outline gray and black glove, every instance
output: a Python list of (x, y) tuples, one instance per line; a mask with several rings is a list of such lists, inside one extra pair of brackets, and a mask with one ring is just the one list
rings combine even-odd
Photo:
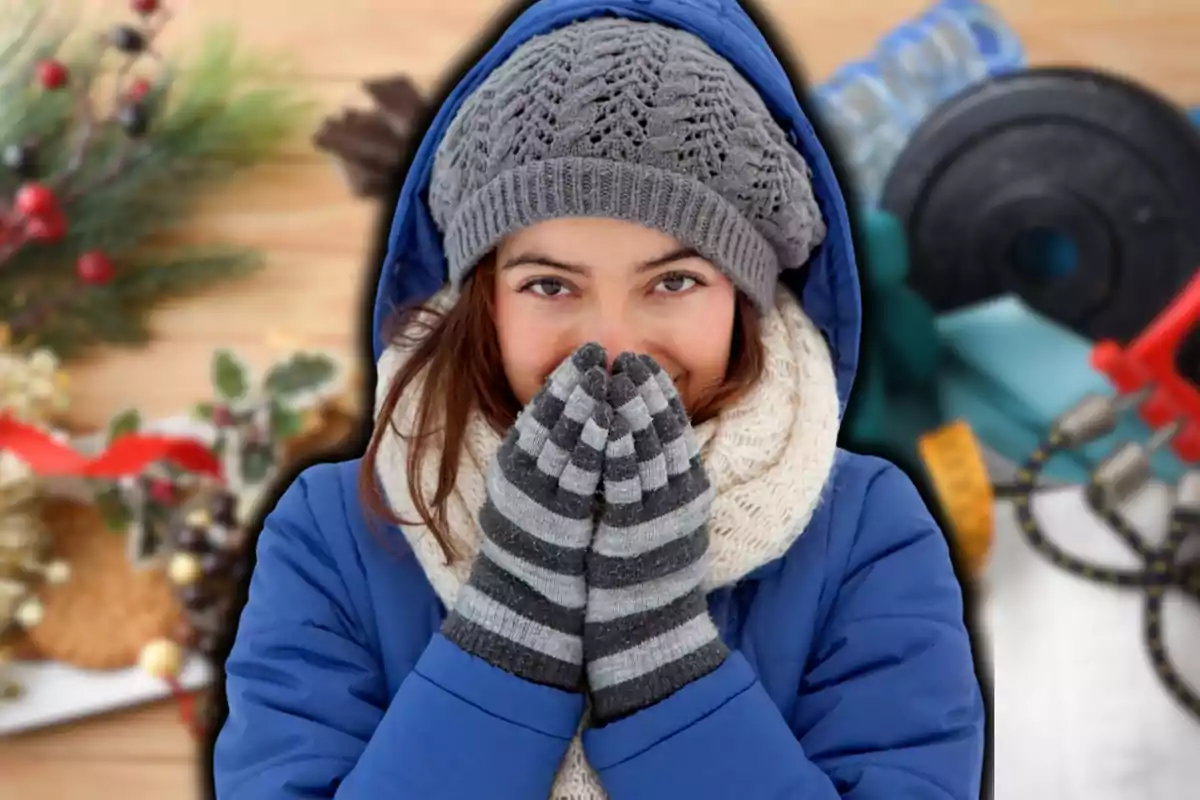
[(686, 411), (670, 378), (650, 357), (623, 354), (616, 359), (608, 395), (613, 414), (605, 455), (602, 488), (603, 506), (587, 563), (588, 591), (584, 649), (594, 720), (600, 725), (650, 706), (721, 665), (728, 654), (709, 615), (701, 583), (707, 570), (708, 516), (714, 494), (700, 460), (699, 448)]
[(584, 674), (582, 639), (587, 592), (585, 580), (586, 560), (595, 525), (595, 500), (611, 418), (607, 400), (606, 352), (598, 344), (587, 344), (562, 363), (519, 416), (487, 470), (487, 499), (478, 517), (484, 537), (468, 580), (443, 626), (443, 634), (466, 651), (526, 680), (572, 691), (582, 691)]

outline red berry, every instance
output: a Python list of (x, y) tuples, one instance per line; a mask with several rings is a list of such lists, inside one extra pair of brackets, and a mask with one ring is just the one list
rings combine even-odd
[(151, 499), (157, 503), (164, 505), (170, 505), (174, 503), (176, 495), (174, 484), (169, 480), (160, 478), (153, 481), (149, 488), (149, 492)]
[(37, 63), (36, 72), (38, 80), (46, 90), (57, 90), (66, 84), (68, 79), (68, 70), (61, 62), (51, 59), (47, 59)]
[(149, 80), (145, 78), (137, 78), (131, 82), (126, 94), (127, 99), (131, 102), (137, 102), (144, 98), (151, 88), (151, 84)]
[(67, 221), (65, 216), (58, 208), (53, 208), (39, 216), (27, 217), (25, 223), (25, 234), (29, 239), (46, 242), (56, 242), (62, 239), (67, 231)]
[(89, 251), (79, 258), (76, 269), (78, 278), (85, 283), (91, 285), (104, 285), (111, 281), (114, 276), (115, 271), (110, 259), (99, 251)]
[(146, 15), (152, 14), (158, 10), (160, 3), (156, 0), (131, 0), (131, 6), (134, 11), (139, 14)]
[(212, 418), (213, 424), (219, 427), (225, 427), (229, 425), (233, 422), (233, 415), (229, 408), (225, 406), (216, 406), (213, 410)]
[(19, 189), (15, 199), (15, 208), (24, 217), (38, 217), (52, 213), (58, 205), (51, 190), (41, 184), (30, 183), (24, 185)]

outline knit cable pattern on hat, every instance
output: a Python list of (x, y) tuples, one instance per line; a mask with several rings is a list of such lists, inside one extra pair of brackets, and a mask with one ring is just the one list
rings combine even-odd
[(527, 41), (466, 100), (449, 127), (436, 155), (429, 200), (434, 219), (443, 233), (452, 284), (459, 285), (475, 264), (506, 235), (538, 221), (567, 216), (604, 216), (629, 220), (669, 233), (710, 260), (766, 311), (772, 307), (779, 270), (803, 266), (826, 230), (813, 194), (809, 168), (747, 80), (696, 35), (653, 23), (603, 18), (577, 22)]

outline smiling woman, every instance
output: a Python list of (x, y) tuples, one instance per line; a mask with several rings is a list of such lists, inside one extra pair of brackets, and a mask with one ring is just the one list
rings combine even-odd
[[(465, 281), (458, 303), (441, 296), (423, 305), (402, 309), (389, 322), (390, 336), (398, 350), (410, 353), (381, 399), (376, 414), (382, 419), (394, 419), (403, 398), (410, 398), (415, 408), (405, 469), (420, 522), (440, 541), (452, 541), (441, 509), (457, 483), (471, 415), (477, 412), (496, 431), (508, 430), (551, 373), (581, 342), (596, 341), (606, 348), (610, 362), (621, 352), (647, 353), (671, 376), (695, 425), (712, 419), (745, 396), (763, 376), (765, 354), (761, 334), (761, 318), (750, 299), (710, 262), (661, 231), (623, 220), (595, 217), (562, 217), (533, 224), (504, 238)], [(396, 524), (412, 523), (398, 516), (377, 482), (366, 480), (361, 483), (363, 502), (373, 513)], [(371, 474), (388, 427), (380, 426), (364, 457), (364, 474)], [(429, 493), (419, 476), (430, 458), (439, 458), (436, 487)]]
[[(944, 540), (907, 477), (886, 462), (837, 452), (840, 413), (856, 362), (859, 301), (849, 219), (831, 167), (790, 87), (738, 2), (691, 3), (684, 30), (676, 3), (639, 3), (635, 18), (593, 15), (575, 0), (539, 0), (514, 26), (422, 141), (397, 207), (374, 319), (424, 299), (378, 340), (376, 426), (364, 459), (307, 470), (281, 498), (259, 539), (253, 586), (226, 669), (230, 713), (213, 755), (221, 800), (288, 797), (555, 798), (896, 797), (978, 798), (983, 716), (961, 601)], [(381, 529), (349, 493), (355, 477), (373, 509), (399, 525)], [(412, 290), (435, 275), (449, 280), (436, 292)]]

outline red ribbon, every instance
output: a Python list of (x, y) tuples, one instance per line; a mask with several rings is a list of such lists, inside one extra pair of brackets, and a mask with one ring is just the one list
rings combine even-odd
[(221, 477), (221, 463), (210, 448), (196, 440), (178, 437), (132, 433), (115, 439), (104, 452), (90, 457), (79, 453), (38, 427), (18, 421), (7, 415), (0, 415), (0, 450), (9, 450), (26, 462), (35, 474), (44, 477), (70, 477), (110, 479), (139, 475), (153, 462), (167, 461), (188, 472)]

